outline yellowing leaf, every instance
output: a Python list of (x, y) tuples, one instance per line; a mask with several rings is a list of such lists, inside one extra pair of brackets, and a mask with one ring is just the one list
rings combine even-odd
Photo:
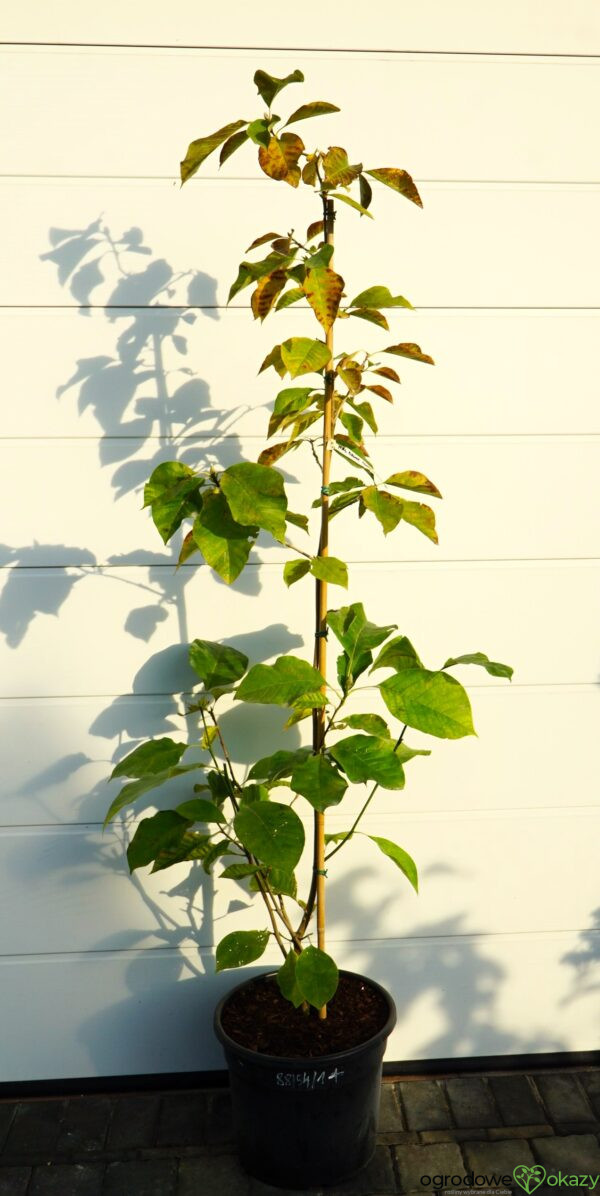
[(422, 351), (418, 345), (414, 343), (403, 343), (395, 345), (389, 346), (381, 351), (390, 353), (416, 361), (423, 362), (429, 364), (435, 364), (433, 359)]
[(363, 490), (361, 497), (361, 501), (365, 508), (373, 513), (381, 524), (385, 535), (394, 529), (403, 517), (404, 502), (392, 495), (380, 490), (375, 486), (370, 486)]
[(258, 157), (261, 168), (267, 175), (277, 181), (285, 181), (293, 187), (297, 187), (300, 180), (300, 168), (297, 161), (304, 149), (304, 145), (302, 141), (296, 134), (284, 133), (279, 138), (273, 135), (270, 140), (267, 148), (260, 146)]
[(262, 277), (258, 282), (251, 299), (251, 306), (254, 317), (264, 320), (273, 306), (275, 301), (285, 285), (287, 280), (285, 270), (276, 270), (271, 273)]
[(388, 389), (381, 385), (377, 384), (375, 385), (370, 385), (365, 387), (365, 389), (375, 394), (384, 399), (388, 402), (393, 403), (393, 397)]
[(330, 147), (322, 160), (326, 181), (334, 187), (341, 186), (349, 186), (360, 174), (362, 170), (362, 164), (352, 165), (348, 162), (347, 152), (343, 147)]
[(219, 158), (219, 166), (223, 165), (226, 160), (248, 139), (248, 134), (246, 130), (242, 129), (231, 136), (222, 147)]
[(285, 341), (281, 346), (281, 355), (284, 366), (292, 378), (303, 374), (322, 370), (330, 362), (330, 351), (322, 341), (300, 337), (293, 337)]
[(378, 310), (374, 308), (368, 308), (357, 308), (347, 313), (351, 316), (354, 316), (375, 324), (389, 331), (389, 325), (385, 316)]
[(403, 500), (403, 506), (402, 519), (414, 526), (433, 542), (438, 544), (438, 537), (435, 524), (435, 515), (432, 509), (425, 504)]
[(324, 224), (323, 219), (312, 223), (307, 227), (306, 238), (307, 242), (311, 240), (319, 234), (323, 232), (324, 228)]
[(390, 187), (404, 196), (422, 208), (423, 206), (421, 199), (416, 186), (412, 178), (406, 171), (396, 168), (378, 168), (364, 172), (376, 180)]
[(180, 164), (180, 172), (182, 184), (194, 175), (206, 158), (220, 145), (248, 122), (239, 120), (227, 125), (214, 133), (202, 138), (197, 139), (190, 143), (185, 157)]
[(286, 123), (286, 127), (292, 123), (309, 118), (341, 111), (337, 106), (327, 102), (319, 101), (314, 101), (303, 105), (294, 112), (288, 119)]
[(303, 290), (318, 320), (326, 331), (330, 329), (336, 318), (344, 286), (344, 279), (332, 270), (324, 267), (309, 269), (303, 284)]
[(408, 470), (410, 471), (399, 472), (392, 475), (386, 479), (386, 485), (390, 485), (401, 488), (431, 495), (440, 498), (443, 496), (434, 484), (423, 474), (417, 471)]

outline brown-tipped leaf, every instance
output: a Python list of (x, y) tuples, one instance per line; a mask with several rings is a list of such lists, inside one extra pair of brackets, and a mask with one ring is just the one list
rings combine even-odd
[(287, 279), (285, 270), (276, 270), (271, 273), (262, 277), (258, 282), (251, 299), (251, 307), (255, 319), (264, 320), (272, 308), (275, 301), (285, 286)]
[(318, 267), (314, 269), (309, 269), (303, 284), (303, 290), (318, 320), (326, 332), (330, 329), (336, 318), (344, 286), (344, 279), (332, 270), (326, 267)]
[(351, 165), (348, 160), (347, 151), (341, 147), (334, 146), (329, 148), (323, 157), (322, 161), (327, 183), (334, 187), (341, 186), (348, 186), (361, 174), (362, 164)]
[(417, 344), (413, 343), (400, 343), (400, 344), (389, 346), (381, 351), (393, 354), (412, 360), (434, 365), (434, 360), (428, 355), (423, 352)]
[(396, 168), (379, 168), (364, 172), (376, 180), (390, 187), (417, 205), (422, 208), (423, 204), (416, 186), (412, 178), (406, 171)]
[(301, 174), (298, 160), (304, 149), (304, 144), (296, 134), (284, 133), (280, 137), (272, 136), (267, 147), (260, 146), (258, 157), (261, 168), (268, 176), (277, 181), (284, 181), (294, 187), (298, 186)]
[(386, 485), (389, 485), (422, 493), (441, 498), (442, 496), (435, 484), (428, 479), (425, 475), (417, 471), (409, 470), (395, 473), (386, 479)]

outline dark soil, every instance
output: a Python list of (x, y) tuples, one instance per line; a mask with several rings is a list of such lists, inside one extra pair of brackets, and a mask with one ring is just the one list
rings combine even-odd
[(317, 1011), (311, 1008), (308, 1014), (283, 998), (273, 976), (258, 977), (228, 999), (222, 1011), (222, 1025), (227, 1034), (239, 1044), (255, 1052), (287, 1058), (317, 1057), (346, 1050), (361, 1044), (376, 1034), (385, 1025), (389, 1012), (387, 1003), (381, 994), (360, 977), (341, 974), (337, 991), (327, 1007), (327, 1018), (320, 1021)]

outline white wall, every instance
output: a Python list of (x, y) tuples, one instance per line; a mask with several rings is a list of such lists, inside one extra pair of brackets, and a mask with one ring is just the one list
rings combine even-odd
[[(382, 979), (393, 992), (400, 1012), (389, 1060), (595, 1049), (600, 938), (596, 724), (598, 712), (597, 338), (600, 325), (597, 160), (600, 24), (595, 0), (496, 5), (430, 0), (345, 9), (343, 27), (312, 0), (302, 5), (301, 32), (289, 6), (225, 3), (210, 11), (198, 4), (27, 2), (6, 13), (0, 58), (3, 238), (0, 302), (4, 396), (0, 417), (0, 567), (0, 703), (4, 745), (0, 795), (0, 1081), (221, 1067), (206, 1018), (235, 975), (213, 976), (213, 945), (228, 930), (254, 924), (201, 874), (127, 875), (122, 841), (133, 825), (101, 833), (111, 763), (145, 736), (184, 732), (177, 694), (191, 682), (184, 645), (196, 635), (233, 640), (256, 658), (310, 645), (307, 589), (284, 590), (279, 550), (265, 547), (237, 585), (227, 589), (200, 566), (178, 572), (141, 507), (141, 488), (153, 464), (176, 454), (191, 462), (257, 456), (276, 380), (255, 370), (274, 340), (310, 326), (297, 309), (255, 328), (243, 295), (226, 311), (226, 290), (245, 247), (257, 232), (319, 218), (310, 195), (262, 180), (246, 150), (180, 191), (175, 178), (187, 141), (254, 109), (253, 70), (305, 71), (303, 97), (331, 99), (343, 112), (311, 126), (324, 145), (341, 141), (356, 157), (403, 166), (416, 176), (425, 211), (378, 191), (373, 224), (339, 212), (337, 264), (353, 293), (374, 282), (398, 287), (420, 311), (392, 316), (394, 333), (422, 344), (438, 361), (435, 371), (406, 362), (397, 406), (381, 413), (382, 436), (375, 450), (383, 469), (422, 468), (442, 489), (439, 550), (408, 527), (388, 539), (344, 516), (334, 523), (335, 548), (351, 562), (351, 593), (377, 622), (397, 622), (433, 666), (452, 654), (480, 649), (515, 666), (514, 684), (467, 672), (479, 738), (435, 745), (432, 759), (415, 761), (405, 793), (381, 795), (367, 829), (399, 840), (419, 861), (423, 890), (417, 899), (392, 869), (354, 843), (339, 855), (329, 883), (330, 947), (340, 962)], [(231, 717), (241, 763), (255, 759), (255, 728)], [(259, 726), (278, 732), (280, 712), (260, 710)], [(388, 343), (362, 324), (357, 342)], [(348, 824), (339, 811), (328, 816), (332, 830)], [(309, 476), (298, 455), (286, 471)]]

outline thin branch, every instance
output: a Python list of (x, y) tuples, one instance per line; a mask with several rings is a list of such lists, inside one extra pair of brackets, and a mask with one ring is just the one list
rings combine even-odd
[[(351, 838), (374, 796), (377, 790), (380, 786), (378, 781), (373, 787), (368, 797), (356, 818), (352, 826), (341, 841), (325, 856), (326, 860), (331, 859), (344, 845)], [(402, 742), (407, 726), (405, 724), (394, 747), (395, 752)]]

